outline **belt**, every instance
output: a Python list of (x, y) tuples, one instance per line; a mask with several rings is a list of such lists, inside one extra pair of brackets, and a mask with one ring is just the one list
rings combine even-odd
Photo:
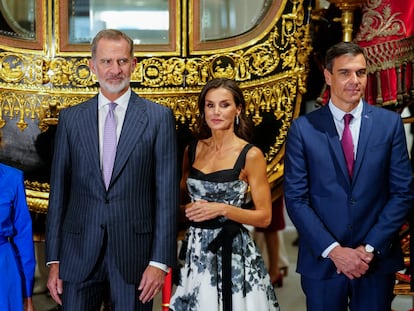
[(216, 254), (218, 250), (222, 246), (222, 271), (223, 305), (223, 311), (232, 311), (232, 277), (231, 273), (232, 253), (232, 246), (234, 238), (238, 236), (241, 232), (246, 230), (244, 226), (239, 223), (232, 221), (228, 220), (224, 222), (213, 221), (195, 223), (190, 224), (196, 227), (207, 228), (214, 228), (223, 227), (219, 233), (214, 240), (210, 242), (207, 249)]

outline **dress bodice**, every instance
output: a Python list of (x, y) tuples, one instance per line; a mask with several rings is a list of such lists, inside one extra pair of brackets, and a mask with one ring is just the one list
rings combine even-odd
[[(185, 261), (180, 273), (180, 281), (170, 302), (170, 309), (176, 311), (219, 311), (238, 310), (242, 311), (253, 310), (280, 311), (279, 305), (264, 262), (248, 230), (241, 224), (222, 216), (201, 222), (191, 222), (182, 245), (179, 258)], [(244, 166), (247, 152), (253, 145), (247, 144), (240, 153), (233, 168), (221, 170), (209, 173), (205, 173), (193, 167), (195, 152), (195, 144), (191, 144), (188, 150), (190, 170), (187, 180), (187, 189), (193, 201), (203, 199), (210, 202), (221, 202), (242, 208), (246, 200), (248, 191), (248, 183), (240, 179), (240, 173)]]
[(221, 170), (209, 173), (206, 174), (192, 166), (195, 154), (195, 144), (190, 146), (189, 151), (191, 167), (187, 183), (188, 192), (192, 200), (192, 201), (201, 200), (206, 200), (212, 202), (219, 202), (241, 207), (245, 203), (248, 187), (248, 182), (239, 179), (240, 173), (244, 166), (247, 152), (254, 145), (250, 144), (246, 144), (239, 155), (233, 167), (234, 168)]

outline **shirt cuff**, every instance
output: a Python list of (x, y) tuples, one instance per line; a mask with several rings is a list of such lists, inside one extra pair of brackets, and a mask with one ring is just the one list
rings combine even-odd
[(157, 262), (153, 261), (151, 261), (150, 260), (149, 265), (160, 269), (167, 273), (169, 272), (169, 270), (168, 266), (162, 263)]
[(375, 250), (373, 246), (369, 244), (366, 244), (365, 247), (365, 251), (370, 253), (374, 253), (374, 249)]
[(59, 263), (59, 261), (49, 261), (51, 262), (47, 262), (46, 265), (48, 268), (51, 264), (55, 263)]
[(329, 247), (328, 245), (328, 249), (327, 247), (322, 254), (323, 259), (324, 258), (327, 258), (329, 254), (335, 247), (341, 245), (337, 242), (332, 243)]

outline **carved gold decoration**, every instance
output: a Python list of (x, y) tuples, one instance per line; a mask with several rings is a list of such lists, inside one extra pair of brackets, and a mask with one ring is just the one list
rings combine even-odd
[[(290, 123), (298, 115), (301, 101), (301, 95), (306, 92), (306, 80), (308, 72), (308, 57), (311, 51), (311, 40), (308, 24), (304, 22), (305, 15), (310, 15), (310, 8), (303, 8), (303, 0), (286, 0), (283, 12), (266, 35), (258, 42), (223, 52), (219, 49), (210, 51), (204, 55), (168, 56), (139, 56), (137, 65), (131, 77), (131, 88), (144, 97), (171, 108), (174, 112), (178, 124), (186, 124), (191, 128), (195, 122), (197, 114), (197, 97), (203, 85), (212, 77), (226, 77), (238, 81), (246, 98), (247, 112), (258, 126), (262, 121), (263, 113), (273, 113), (281, 125), (274, 143), (265, 155), (268, 164), (267, 173), (272, 186), (278, 185), (283, 174), (283, 160), (284, 143)], [(97, 82), (88, 65), (89, 58), (79, 53), (59, 55), (50, 45), (53, 52), (41, 55), (27, 51), (0, 51), (0, 129), (10, 120), (18, 119), (17, 127), (24, 132), (28, 120), (38, 120), (38, 126), (43, 133), (52, 125), (57, 125), (60, 110), (77, 104), (95, 95), (98, 91)], [(27, 180), (26, 185), (28, 201), (32, 210), (38, 212), (46, 212), (48, 196), (48, 185)]]
[(334, 19), (334, 21), (340, 21), (343, 29), (343, 41), (348, 42), (352, 41), (353, 28), (354, 18), (354, 13), (355, 9), (360, 8), (366, 0), (327, 0), (332, 3), (342, 11), (342, 15), (340, 19)]
[(41, 213), (46, 213), (48, 204), (49, 194), (50, 189), (49, 184), (36, 182), (25, 181), (26, 195), (27, 202), (32, 212)]

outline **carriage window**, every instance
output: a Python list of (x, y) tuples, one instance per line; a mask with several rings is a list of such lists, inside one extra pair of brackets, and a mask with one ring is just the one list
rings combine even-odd
[(15, 1), (17, 0), (0, 0), (0, 26), (1, 24), (0, 34), (8, 37), (29, 40), (35, 39), (35, 0)]
[(258, 24), (271, 6), (272, 2), (271, 0), (258, 0), (254, 1), (248, 0), (200, 0), (200, 37), (201, 41), (216, 40), (230, 38), (244, 33), (250, 30)]
[(89, 43), (94, 36), (101, 30), (107, 28), (119, 29), (127, 34), (133, 39), (135, 44), (165, 44), (170, 41), (169, 34), (169, 0), (143, 0), (139, 1), (121, 0), (116, 1), (110, 0), (69, 0), (69, 42), (74, 44), (81, 43)]

